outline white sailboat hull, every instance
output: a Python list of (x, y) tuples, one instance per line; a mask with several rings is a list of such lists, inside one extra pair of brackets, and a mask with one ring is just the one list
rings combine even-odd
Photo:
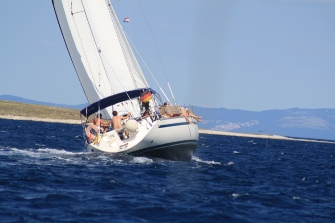
[[(162, 101), (158, 93), (151, 89), (137, 61), (119, 21), (109, 0), (52, 0), (55, 13), (66, 45), (73, 64), (88, 101), (89, 105), (79, 112), (85, 117), (83, 125), (87, 149), (92, 152), (125, 153), (137, 156), (148, 156), (179, 161), (190, 161), (198, 143), (198, 129), (196, 124), (187, 122), (178, 106), (175, 105), (177, 110), (172, 113), (164, 112), (179, 117), (171, 118), (162, 118), (164, 114), (158, 111), (162, 106)], [(132, 115), (133, 121), (127, 124), (133, 123), (136, 128), (128, 128), (130, 138), (122, 140), (115, 130), (101, 134), (99, 128), (103, 128), (100, 121), (94, 122), (98, 117), (108, 120), (115, 116), (121, 116), (128, 113)], [(141, 120), (141, 116), (145, 117), (150, 114), (155, 121), (149, 120)], [(94, 127), (86, 128), (90, 122)], [(97, 130), (92, 133), (91, 128)]]
[(176, 117), (178, 118), (161, 119), (153, 122), (151, 127), (145, 120), (139, 121), (139, 130), (135, 133), (131, 133), (130, 139), (121, 140), (115, 131), (111, 131), (103, 134), (99, 139), (98, 143), (87, 144), (88, 151), (93, 152), (121, 153), (125, 153), (136, 156), (140, 156), (153, 157), (176, 161), (190, 161), (198, 143), (199, 134), (198, 133), (198, 128), (196, 124), (189, 124), (184, 117)]

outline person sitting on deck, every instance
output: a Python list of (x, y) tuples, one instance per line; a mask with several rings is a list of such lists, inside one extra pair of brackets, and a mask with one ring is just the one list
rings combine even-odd
[(186, 114), (186, 116), (194, 118), (196, 121), (201, 122), (202, 120), (201, 121), (202, 116), (197, 116), (191, 111), (187, 108), (181, 107), (180, 108), (182, 114), (180, 115)]
[(88, 143), (92, 143), (94, 139), (95, 139), (97, 134), (99, 131), (99, 129), (97, 125), (96, 124), (95, 120), (93, 120), (93, 123), (92, 123), (86, 127), (85, 133), (86, 133)]
[(102, 114), (97, 114), (95, 119), (93, 120), (93, 124), (94, 124), (98, 127), (103, 131), (106, 131), (108, 129), (108, 125), (109, 123), (103, 120), (102, 119)]
[[(201, 120), (202, 116), (197, 116), (191, 111), (187, 108), (181, 107), (179, 107), (180, 113), (180, 115), (185, 117), (186, 121), (190, 122), (188, 123), (194, 123), (190, 121), (188, 117), (192, 117), (193, 118), (199, 122), (201, 122)], [(164, 113), (162, 116), (166, 118), (173, 117), (174, 115), (175, 114)], [(164, 103), (164, 108), (166, 108), (171, 105), (167, 102)]]
[(122, 139), (124, 132), (129, 138), (129, 133), (125, 130), (125, 126), (123, 125), (122, 125), (121, 121), (130, 117), (131, 113), (132, 112), (127, 112), (129, 113), (125, 116), (118, 116), (118, 112), (117, 111), (113, 111), (113, 118), (111, 120), (111, 124), (114, 129), (119, 135)]
[[(170, 114), (166, 112), (165, 112), (161, 115), (165, 118), (168, 118), (173, 117), (173, 114)], [(166, 101), (163, 105), (164, 108), (166, 108), (171, 105), (167, 102)]]

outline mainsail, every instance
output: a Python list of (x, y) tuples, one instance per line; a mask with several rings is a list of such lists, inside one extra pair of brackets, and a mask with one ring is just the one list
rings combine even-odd
[[(148, 84), (137, 62), (109, 0), (53, 0), (52, 2), (66, 45), (85, 94), (89, 103), (91, 104), (101, 99), (111, 95), (139, 88), (147, 88)], [(108, 111), (109, 117), (112, 111)]]

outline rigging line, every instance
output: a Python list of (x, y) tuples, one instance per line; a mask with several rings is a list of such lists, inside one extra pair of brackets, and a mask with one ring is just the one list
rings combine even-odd
[[(130, 100), (130, 102), (131, 106), (129, 106), (133, 108), (133, 112), (134, 110), (137, 114), (136, 115), (140, 116), (140, 112), (138, 112), (137, 108), (136, 110), (132, 102), (132, 100)], [(121, 103), (121, 104), (126, 111), (129, 111), (128, 107), (128, 103), (125, 101)], [(136, 114), (130, 114), (132, 115), (130, 116), (134, 118), (134, 115)], [(129, 98), (128, 92), (125, 93), (128, 95)], [(125, 103), (126, 105), (127, 106), (124, 105)]]
[[(65, 42), (65, 44), (67, 48), (71, 59), (73, 64), (74, 65), (73, 57), (72, 56), (69, 50), (69, 48), (64, 36), (63, 30), (61, 27), (61, 31)], [(72, 0), (71, 1), (71, 3), (67, 2), (67, 4), (70, 4), (70, 10), (74, 24), (75, 24), (75, 28), (77, 29), (77, 28), (73, 15), (72, 8)], [(88, 100), (88, 99), (85, 88), (84, 87), (82, 82), (80, 81), (80, 84), (81, 84), (81, 88), (83, 89), (86, 99)], [(77, 68), (74, 66), (74, 68), (76, 72), (78, 78), (80, 79), (80, 76), (79, 76)], [(65, 12), (65, 8), (63, 5), (64, 11), (65, 15), (67, 12)], [(68, 18), (67, 21), (69, 23), (70, 18)], [(80, 41), (82, 40), (79, 37)], [(54, 2), (53, 3), (54, 5)], [(58, 18), (57, 19), (58, 21)], [(78, 33), (78, 30), (77, 31)]]
[[(104, 54), (105, 53), (101, 53), (102, 57), (105, 59), (106, 63), (110, 68), (114, 74), (115, 77), (114, 77), (119, 83), (123, 90), (123, 91), (127, 92), (126, 88), (122, 85), (122, 82), (121, 82), (113, 68), (113, 67), (109, 62), (107, 58)], [(129, 95), (128, 98), (130, 99)]]
[[(128, 56), (125, 51), (124, 46), (127, 47), (127, 42), (120, 41), (122, 40), (122, 34), (123, 30), (119, 21), (113, 9), (110, 4), (108, 4), (109, 8), (110, 16), (113, 23), (115, 32), (118, 38), (117, 38), (123, 54), (125, 61), (127, 65), (128, 70), (131, 75), (133, 83), (135, 87), (138, 87), (136, 83), (134, 75), (128, 60)], [(105, 0), (108, 1), (110, 0)]]
[(149, 23), (144, 10), (143, 6), (141, 2), (141, 0), (139, 0), (141, 7), (143, 13), (145, 18), (146, 22), (147, 25), (152, 39), (154, 43), (155, 48), (163, 70), (163, 72), (168, 83), (169, 89), (175, 103), (176, 104), (175, 98), (174, 98), (171, 87), (170, 88), (169, 80), (168, 80), (166, 72), (164, 67), (159, 53), (158, 48), (153, 36), (152, 32), (150, 28)]
[[(89, 69), (92, 75), (92, 70), (89, 62), (88, 59), (84, 46), (82, 38), (81, 38), (79, 30), (77, 25), (76, 20), (73, 15), (77, 13), (73, 13), (72, 8), (72, 0), (71, 2), (71, 14), (73, 19), (73, 23), (74, 22), (77, 33), (80, 40), (81, 45), (83, 50), (84, 56), (85, 54), (85, 59), (88, 65)], [(93, 87), (98, 91), (96, 92), (102, 96), (103, 95), (100, 91), (100, 89), (99, 91), (93, 83)], [(94, 76), (92, 76), (93, 82), (94, 80)], [(78, 78), (79, 76), (77, 72)], [(86, 91), (85, 94), (86, 96)], [(84, 12), (83, 10), (82, 12)]]
[[(117, 36), (125, 61), (126, 62), (129, 73), (131, 76), (133, 82), (133, 86), (138, 87), (135, 79), (135, 76), (132, 69), (131, 70), (130, 62), (132, 62), (131, 57), (129, 62), (128, 60), (128, 56), (130, 55), (126, 54), (126, 52), (127, 49), (123, 49), (125, 48), (123, 47), (130, 48), (129, 44), (128, 44), (124, 34), (123, 35), (123, 30), (113, 9), (111, 6), (111, 4), (107, 4), (109, 9), (110, 16), (113, 23), (114, 29)], [(111, 66), (106, 57), (106, 62), (112, 70), (115, 75), (116, 75), (116, 73)], [(126, 90), (119, 79), (117, 77), (117, 79), (124, 90), (124, 91), (128, 92)], [(131, 103), (132, 106), (134, 111), (136, 111), (136, 110), (133, 103)], [(127, 95), (129, 100), (132, 101), (128, 94)]]
[(153, 74), (146, 63), (141, 55), (137, 49), (134, 44), (131, 40), (127, 34), (125, 34), (127, 37), (130, 43), (132, 44), (133, 48), (136, 52), (140, 58), (150, 74), (154, 80), (155, 82), (158, 86), (168, 102), (170, 103), (170, 102), (167, 96), (162, 88)]
[[(129, 19), (128, 25), (129, 29), (129, 34), (130, 32), (129, 36), (132, 37), (131, 20), (130, 21)], [(126, 16), (130, 19), (130, 9), (129, 5), (130, 5), (128, 0), (128, 16)], [(128, 40), (129, 39), (130, 39), (126, 34), (125, 32), (124, 32)]]
[[(99, 59), (97, 59), (100, 57), (100, 61), (101, 60), (101, 56), (100, 56), (101, 52), (101, 50), (97, 43), (96, 39), (94, 35), (92, 27), (89, 19), (88, 16), (87, 9), (86, 11), (85, 6), (82, 0), (81, 1), (81, 3), (84, 10), (83, 11), (85, 15), (88, 26), (91, 33), (91, 34), (94, 44), (98, 51), (98, 57), (97, 56), (96, 58), (99, 65), (99, 69), (100, 71), (100, 66)], [(101, 85), (100, 83), (101, 81), (101, 72), (99, 72), (99, 81), (98, 79), (99, 84), (99, 90), (100, 89)], [(103, 68), (103, 69), (107, 75), (106, 68), (104, 67), (104, 63), (101, 61), (102, 64)], [(99, 91), (99, 92), (102, 97), (109, 96), (103, 94)], [(96, 50), (94, 55), (96, 56)], [(108, 79), (107, 77), (108, 81), (111, 81)], [(87, 63), (89, 64), (88, 60)], [(91, 72), (92, 74), (92, 71)]]
[[(105, 53), (101, 53), (102, 57), (106, 60), (106, 63), (110, 68), (114, 74), (115, 75), (115, 79), (118, 81), (124, 92), (127, 92), (128, 92), (125, 87), (122, 84), (120, 80), (116, 74), (116, 73), (113, 68), (111, 64), (109, 62), (104, 54)], [(136, 109), (134, 105), (132, 104), (134, 103), (131, 103), (132, 105), (133, 110), (136, 111)], [(128, 93), (127, 94), (128, 98), (131, 101), (131, 99), (129, 95), (128, 94)]]
[[(71, 2), (71, 13), (74, 25), (75, 25), (79, 39), (80, 39), (80, 41), (85, 57), (85, 59), (88, 65), (89, 69), (91, 73), (92, 74), (92, 70), (91, 66), (88, 60), (88, 59), (84, 46), (82, 38), (81, 38), (79, 30), (77, 25), (76, 20), (73, 15), (77, 13), (73, 13), (72, 8), (72, 0)], [(93, 83), (92, 83), (94, 88), (96, 89), (97, 93), (101, 95), (102, 97), (103, 95), (100, 91), (95, 85), (94, 83), (95, 83), (94, 79), (95, 79), (93, 75), (92, 76), (91, 74), (92, 80), (93, 78)], [(82, 5), (84, 8), (83, 2)], [(84, 12), (86, 11), (81, 11)], [(86, 18), (87, 20), (87, 17)]]
[(112, 3), (109, 4), (114, 4), (120, 1), (121, 0), (117, 0)]

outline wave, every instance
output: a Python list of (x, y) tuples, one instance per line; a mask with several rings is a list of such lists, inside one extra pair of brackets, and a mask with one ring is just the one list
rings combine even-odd
[[(39, 165), (54, 165), (71, 164), (93, 166), (98, 166), (100, 165), (105, 166), (114, 165), (118, 166), (119, 165), (123, 166), (127, 165), (142, 164), (146, 165), (159, 162), (162, 165), (168, 165), (166, 160), (162, 160), (153, 158), (143, 157), (136, 157), (131, 155), (120, 153), (115, 154), (101, 153), (93, 153), (80, 151), (71, 151), (63, 149), (51, 148), (26, 149), (12, 148), (6, 148), (0, 147), (0, 155), (8, 156), (9, 155), (16, 158), (19, 162), (26, 163), (33, 163)], [(232, 162), (228, 162), (227, 164), (223, 164), (214, 160), (203, 160), (197, 156), (193, 156), (192, 161), (209, 165), (218, 165), (231, 166), (235, 164)], [(41, 143), (39, 146), (43, 146)]]
[(226, 164), (224, 165), (229, 166), (233, 166), (235, 164), (231, 161)]
[(154, 162), (153, 159), (148, 158), (144, 157), (134, 157), (133, 161), (131, 162), (135, 163), (146, 164), (150, 164)]
[(53, 154), (58, 154), (56, 155), (60, 154), (75, 155), (81, 154), (85, 154), (88, 152), (73, 152), (62, 149), (57, 149), (45, 148), (41, 148), (36, 150), (39, 152)]
[(233, 198), (237, 198), (242, 196), (246, 196), (250, 195), (247, 193), (243, 194), (233, 193), (232, 196)]
[(193, 155), (192, 158), (192, 160), (196, 161), (196, 162), (208, 164), (221, 165), (221, 163), (220, 162), (212, 161), (205, 161), (200, 159), (200, 158)]

